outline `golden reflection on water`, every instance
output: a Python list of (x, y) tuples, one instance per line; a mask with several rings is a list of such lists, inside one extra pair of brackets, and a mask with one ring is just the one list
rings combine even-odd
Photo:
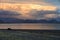
[(47, 30), (52, 29), (60, 29), (59, 25), (60, 26), (59, 24), (0, 24), (0, 29), (5, 29), (9, 28), (14, 29), (49, 29)]

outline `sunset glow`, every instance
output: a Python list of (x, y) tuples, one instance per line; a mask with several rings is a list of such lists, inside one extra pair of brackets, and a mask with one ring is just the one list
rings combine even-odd
[(53, 6), (46, 6), (35, 4), (14, 4), (4, 3), (0, 3), (0, 9), (7, 10), (13, 10), (18, 11), (24, 13), (29, 13), (29, 11), (33, 9), (40, 10), (55, 10), (57, 8)]
[[(59, 23), (60, 23), (60, 0), (0, 0), (0, 27), (2, 29), (4, 28), (4, 30), (7, 29), (8, 31), (6, 31), (10, 33), (10, 29), (13, 32), (13, 29), (32, 29), (33, 31), (34, 29), (39, 29), (40, 30), (40, 29), (44, 29), (45, 30), (46, 29), (50, 30), (51, 29), (52, 30), (52, 29), (54, 30), (57, 29), (58, 30), (59, 29), (60, 30), (60, 24)], [(28, 40), (36, 40), (36, 38), (38, 38), (37, 40), (39, 40), (39, 37), (40, 37), (40, 39), (42, 38), (42, 39), (45, 39), (46, 40), (46, 38), (49, 39), (51, 38), (52, 39), (53, 38), (53, 39), (59, 40), (59, 38), (60, 36), (58, 36), (56, 35), (54, 36), (54, 35), (49, 35), (45, 37), (45, 34), (44, 37), (42, 36), (41, 38), (39, 33), (39, 37), (38, 36), (37, 34), (36, 37), (35, 36), (33, 36), (32, 37), (30, 35), (28, 35), (30, 32), (26, 35), (26, 32), (24, 36), (22, 36), (24, 33), (22, 33), (20, 32), (22, 35), (19, 34), (19, 32), (18, 32), (18, 35), (13, 38), (11, 36), (14, 36), (16, 33), (15, 33), (15, 30), (14, 33), (10, 36), (12, 38), (12, 40), (16, 37), (18, 38), (16, 40), (19, 40), (21, 39), (24, 40), (24, 38), (26, 38), (26, 40), (28, 39)], [(0, 38), (1, 40), (7, 39), (8, 38), (10, 40), (9, 35), (8, 36), (6, 36), (7, 38), (5, 38), (5, 36), (4, 35), (1, 35), (2, 37)], [(43, 33), (44, 34), (45, 33), (46, 34), (45, 32), (44, 33), (41, 31), (41, 35)], [(3, 34), (5, 33), (3, 30)], [(29, 36), (31, 37), (29, 38)], [(33, 37), (35, 37), (34, 39)], [(27, 36), (27, 37), (24, 37)], [(2, 30), (1, 31), (2, 32)], [(32, 33), (32, 31), (31, 32)], [(37, 33), (37, 31), (36, 32)], [(55, 33), (55, 31), (54, 32)], [(54, 38), (54, 37), (56, 37)], [(59, 25), (58, 25), (59, 24)], [(50, 31), (49, 31), (50, 32)], [(35, 33), (35, 32), (34, 32)], [(15, 34), (14, 33), (15, 33)], [(48, 33), (49, 34), (49, 33)], [(35, 34), (34, 34), (35, 35)], [(20, 36), (19, 35), (20, 35)], [(19, 37), (18, 36), (19, 36)], [(21, 38), (20, 38), (21, 37)], [(44, 37), (45, 37), (45, 38)], [(2, 39), (1, 39), (2, 38)], [(20, 39), (19, 39), (20, 38)], [(31, 39), (32, 38), (32, 39)]]

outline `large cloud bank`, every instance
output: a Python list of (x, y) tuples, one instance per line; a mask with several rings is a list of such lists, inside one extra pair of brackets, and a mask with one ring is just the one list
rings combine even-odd
[[(21, 19), (44, 19), (55, 18), (60, 17), (60, 11), (59, 13), (60, 9), (59, 11), (55, 6), (46, 6), (35, 4), (17, 4), (5, 3), (0, 3), (0, 12), (0, 17), (10, 17)], [(4, 16), (5, 15), (7, 14), (7, 16)], [(2, 15), (3, 13), (3, 16), (1, 16)], [(8, 11), (7, 12), (7, 10), (8, 10)], [(11, 16), (9, 16), (9, 15), (10, 15)], [(13, 15), (13, 16), (12, 17), (12, 15)]]

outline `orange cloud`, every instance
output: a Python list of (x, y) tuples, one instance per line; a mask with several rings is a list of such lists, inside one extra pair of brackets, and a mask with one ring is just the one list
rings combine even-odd
[(52, 10), (52, 11), (56, 10), (56, 7), (54, 6), (46, 6), (35, 4), (21, 4), (15, 3), (17, 4), (5, 3), (0, 3), (0, 9), (7, 10), (20, 12), (22, 15), (22, 16), (26, 17), (30, 17), (29, 14), (29, 12), (33, 9), (40, 10), (38, 11), (43, 10)]
[(16, 4), (4, 3), (0, 3), (0, 9), (7, 9), (12, 10), (10, 9), (16, 10), (20, 10), (18, 11), (23, 10), (24, 11), (25, 9), (25, 11), (33, 9), (42, 10), (55, 10), (57, 8), (54, 6), (44, 6), (36, 4), (17, 4), (16, 2)]

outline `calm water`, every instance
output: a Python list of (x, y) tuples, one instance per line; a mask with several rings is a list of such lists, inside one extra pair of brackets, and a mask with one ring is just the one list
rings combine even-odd
[(60, 30), (60, 24), (43, 24), (35, 23), (37, 24), (32, 23), (34, 24), (28, 23), (25, 23), (21, 24), (0, 24), (0, 29), (5, 29), (9, 28), (16, 29), (46, 29), (50, 30), (51, 29), (56, 30)]

